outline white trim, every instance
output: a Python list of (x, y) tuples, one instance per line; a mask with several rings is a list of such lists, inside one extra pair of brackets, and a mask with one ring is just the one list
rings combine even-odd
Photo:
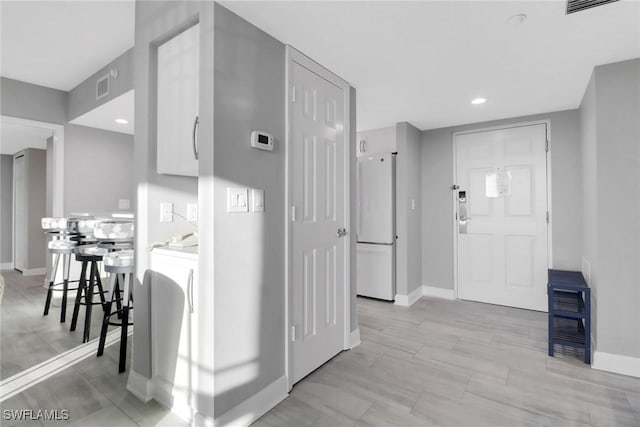
[[(549, 213), (549, 222), (547, 225), (547, 264), (548, 268), (553, 268), (552, 246), (552, 227), (553, 217), (552, 213), (551, 180), (551, 136), (550, 131), (551, 119), (543, 119), (537, 120), (521, 122), (485, 127), (471, 129), (452, 133), (453, 173), (452, 182), (457, 185), (457, 149), (456, 136), (461, 135), (486, 132), (490, 131), (532, 126), (543, 124), (545, 125), (546, 138), (549, 142), (549, 151), (545, 153), (546, 163), (546, 199), (547, 209)], [(447, 299), (458, 299), (458, 230), (456, 218), (457, 211), (456, 196), (456, 190), (452, 191), (453, 223), (452, 231), (453, 233), (453, 277), (454, 281), (453, 298)]]
[(640, 358), (632, 357), (597, 351), (594, 351), (593, 356), (592, 369), (616, 373), (619, 374), (636, 377), (640, 378)]
[[(293, 303), (292, 298), (293, 273), (291, 260), (293, 255), (291, 211), (292, 189), (292, 170), (290, 148), (292, 141), (291, 129), (292, 121), (290, 104), (293, 81), (292, 66), (295, 62), (334, 84), (343, 90), (344, 102), (344, 129), (343, 127), (345, 168), (344, 183), (344, 213), (343, 224), (346, 229), (350, 223), (350, 172), (351, 168), (350, 159), (350, 113), (351, 109), (350, 86), (346, 81), (295, 49), (291, 45), (286, 45), (285, 74), (286, 83), (285, 106), (285, 183), (286, 187), (285, 196), (285, 310), (285, 375), (288, 391), (293, 387), (293, 348), (290, 335), (292, 324)], [(350, 315), (351, 311), (350, 260), (350, 244), (352, 232), (344, 236), (344, 317), (343, 350), (351, 349)]]
[(43, 268), (27, 269), (23, 269), (22, 271), (22, 275), (25, 276), (45, 275), (46, 273), (46, 269), (44, 266)]
[(422, 295), (425, 297), (436, 298), (448, 300), (455, 300), (456, 298), (455, 294), (454, 289), (449, 289), (443, 288), (424, 285), (422, 288)]
[(0, 270), (12, 270), (14, 269), (14, 265), (13, 261), (9, 261), (11, 262), (0, 263)]
[(350, 333), (350, 349), (352, 349), (360, 345), (361, 343), (360, 333), (360, 329), (356, 328), (355, 330)]
[(419, 300), (423, 295), (423, 291), (422, 287), (419, 287), (407, 295), (400, 294), (396, 294), (394, 304), (400, 306), (409, 307)]
[[(45, 380), (48, 378), (61, 372), (73, 365), (93, 355), (95, 355), (99, 344), (99, 338), (94, 338), (93, 340), (53, 357), (39, 364), (25, 370), (0, 382), (0, 402), (4, 401)], [(105, 348), (120, 340), (120, 330), (113, 330), (106, 335)], [(133, 330), (128, 333), (131, 335)]]
[(151, 379), (144, 376), (135, 371), (132, 367), (130, 370), (126, 386), (127, 390), (137, 397), (139, 399), (145, 403), (149, 401), (153, 398), (153, 382)]
[(214, 427), (244, 427), (249, 425), (274, 407), (288, 396), (288, 382), (287, 377), (283, 376), (278, 379), (246, 400), (223, 414), (214, 420)]

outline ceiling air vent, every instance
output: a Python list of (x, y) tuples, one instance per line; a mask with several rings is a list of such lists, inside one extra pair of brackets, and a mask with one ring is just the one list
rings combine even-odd
[(566, 13), (569, 14), (581, 11), (590, 8), (600, 6), (602, 5), (619, 1), (620, 0), (567, 0), (567, 6)]
[(109, 94), (109, 75), (105, 75), (105, 76), (97, 80), (97, 99), (101, 99)]

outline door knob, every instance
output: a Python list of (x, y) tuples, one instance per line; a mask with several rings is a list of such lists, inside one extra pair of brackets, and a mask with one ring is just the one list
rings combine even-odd
[(471, 218), (463, 215), (461, 216), (460, 217), (460, 221), (464, 221), (462, 222), (469, 220), (473, 218)]
[(338, 237), (342, 237), (346, 235), (347, 233), (346, 229), (344, 228), (339, 228), (337, 231), (337, 235)]

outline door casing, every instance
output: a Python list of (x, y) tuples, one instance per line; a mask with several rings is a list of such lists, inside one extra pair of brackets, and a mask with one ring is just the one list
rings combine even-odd
[[(546, 136), (548, 143), (548, 150), (546, 153), (546, 204), (549, 215), (549, 220), (547, 224), (547, 265), (549, 269), (553, 268), (552, 237), (553, 222), (552, 203), (552, 191), (551, 180), (552, 176), (551, 159), (552, 145), (550, 120), (540, 120), (536, 121), (521, 122), (505, 125), (477, 128), (452, 133), (453, 174), (451, 182), (456, 183), (457, 177), (457, 148), (456, 137), (460, 135), (514, 128), (543, 124), (546, 126)], [(454, 299), (458, 299), (458, 231), (456, 214), (457, 208), (456, 191), (451, 191), (452, 217), (453, 259)]]
[(333, 73), (300, 52), (291, 46), (286, 45), (286, 67), (285, 126), (286, 130), (285, 143), (285, 181), (286, 185), (285, 200), (285, 305), (285, 372), (288, 390), (293, 387), (293, 347), (291, 343), (291, 334), (293, 311), (293, 274), (292, 215), (291, 202), (293, 198), (293, 160), (291, 150), (293, 139), (291, 130), (292, 126), (291, 91), (293, 84), (293, 64), (296, 63), (319, 75), (342, 89), (344, 96), (344, 158), (345, 164), (344, 201), (344, 225), (347, 230), (347, 234), (344, 238), (346, 247), (344, 254), (344, 329), (343, 350), (350, 349), (350, 319), (351, 309), (350, 256), (351, 236), (353, 230), (350, 229), (350, 188), (349, 183), (352, 166), (349, 161), (350, 139), (350, 87), (348, 83)]

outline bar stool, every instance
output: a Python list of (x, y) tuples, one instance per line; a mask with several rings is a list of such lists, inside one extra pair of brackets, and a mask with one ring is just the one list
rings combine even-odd
[[(107, 251), (94, 245), (79, 245), (76, 249), (76, 260), (82, 264), (78, 287), (78, 291), (76, 295), (70, 331), (75, 331), (80, 307), (81, 305), (85, 306), (85, 314), (83, 336), (83, 343), (89, 341), (91, 325), (92, 309), (92, 305), (101, 305), (104, 311), (106, 302), (98, 265), (102, 260)], [(93, 302), (94, 294), (98, 294), (100, 298), (100, 302)], [(88, 285), (86, 277), (87, 269), (90, 269)], [(94, 290), (97, 285), (97, 292)]]
[[(66, 317), (67, 293), (78, 289), (76, 288), (69, 288), (69, 273), (71, 257), (75, 252), (76, 242), (67, 239), (51, 240), (48, 245), (49, 252), (53, 255), (53, 260), (49, 276), (49, 283), (43, 315), (48, 315), (53, 291), (62, 291), (61, 313), (60, 322), (64, 324)], [(63, 283), (55, 283), (55, 279), (59, 265), (60, 257), (62, 257), (63, 269)], [(57, 288), (62, 284), (62, 289)]]
[[(110, 325), (120, 326), (121, 332), (119, 359), (119, 373), (125, 372), (128, 326), (134, 325), (129, 320), (129, 311), (133, 308), (131, 304), (133, 302), (132, 293), (132, 286), (135, 269), (134, 262), (134, 253), (132, 249), (128, 249), (119, 251), (108, 253), (103, 256), (104, 268), (109, 275), (109, 288), (102, 325), (97, 356), (103, 355), (108, 327)], [(121, 308), (117, 308), (116, 311), (112, 311), (112, 307), (114, 296), (118, 302), (119, 296), (118, 282), (123, 285), (122, 294)], [(114, 315), (118, 315), (121, 321), (111, 321), (110, 318)], [(121, 280), (117, 277), (122, 275)]]

